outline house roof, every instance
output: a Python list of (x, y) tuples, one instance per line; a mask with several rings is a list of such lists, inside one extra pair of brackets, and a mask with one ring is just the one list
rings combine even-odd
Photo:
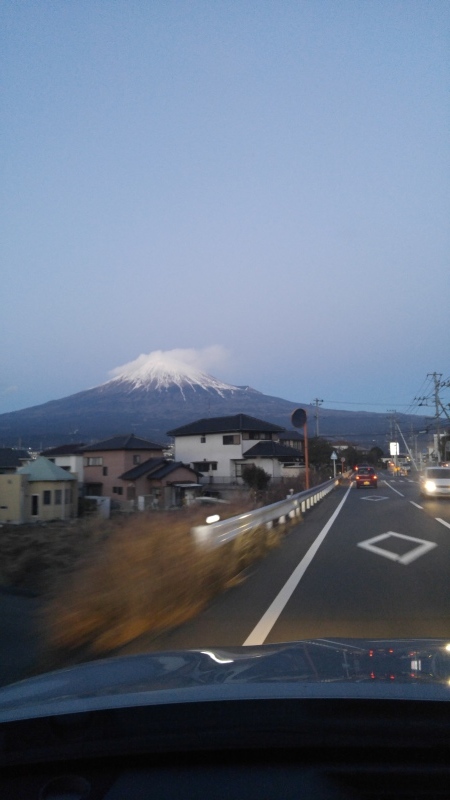
[(72, 474), (58, 466), (43, 456), (39, 456), (37, 459), (18, 469), (17, 473), (27, 475), (30, 482), (45, 481), (75, 481), (76, 477)]
[(293, 460), (299, 460), (301, 456), (300, 452), (298, 449), (286, 446), (274, 441), (260, 441), (243, 454), (243, 458), (287, 458)]
[(181, 467), (187, 469), (196, 476), (198, 472), (182, 462), (175, 462), (169, 459), (161, 458), (151, 458), (146, 461), (136, 466), (119, 476), (120, 479), (132, 481), (144, 476), (153, 479), (161, 479), (167, 475)]
[(282, 432), (284, 428), (273, 423), (264, 421), (246, 414), (241, 413), (236, 415), (210, 418), (203, 418), (183, 426), (168, 431), (168, 435), (173, 436), (185, 436), (198, 434), (236, 432), (241, 431)]
[(14, 448), (0, 448), (0, 468), (15, 468), (21, 466), (23, 461), (31, 458), (30, 453), (26, 449)]
[(279, 437), (280, 441), (288, 440), (295, 441), (299, 441), (303, 442), (304, 437), (299, 431), (295, 430), (286, 430), (281, 432)]
[(52, 456), (72, 455), (79, 454), (84, 446), (84, 442), (78, 442), (80, 443), (65, 444), (52, 448), (47, 449), (41, 452), (41, 455), (48, 457)]
[(88, 445), (81, 448), (81, 452), (95, 452), (109, 450), (164, 450), (164, 445), (146, 440), (138, 437), (132, 434), (117, 436)]

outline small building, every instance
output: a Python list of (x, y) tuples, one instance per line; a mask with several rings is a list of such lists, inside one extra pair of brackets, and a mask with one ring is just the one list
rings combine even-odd
[(42, 522), (67, 519), (77, 516), (77, 478), (41, 456), (18, 469), (15, 474), (8, 474), (0, 475), (0, 521), (6, 523), (22, 524), (28, 522)]

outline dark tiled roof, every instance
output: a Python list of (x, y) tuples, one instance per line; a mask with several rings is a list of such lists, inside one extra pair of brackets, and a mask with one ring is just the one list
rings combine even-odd
[(166, 463), (167, 459), (162, 457), (158, 458), (151, 458), (120, 475), (120, 479), (129, 480), (136, 480), (144, 475), (152, 473), (155, 470)]
[(89, 445), (87, 445), (80, 449), (84, 452), (94, 452), (109, 450), (164, 450), (164, 445), (146, 440), (135, 436), (134, 434), (127, 434), (129, 435), (118, 436)]
[(21, 466), (24, 460), (30, 460), (31, 457), (29, 452), (25, 449), (15, 448), (0, 448), (0, 468), (13, 468)]
[(61, 445), (53, 448), (47, 449), (41, 452), (41, 456), (42, 455), (46, 457), (64, 455), (74, 455), (80, 453), (84, 445), (83, 441), (78, 443)]
[(298, 449), (289, 447), (286, 446), (273, 441), (260, 441), (243, 454), (243, 458), (253, 458), (257, 457), (268, 458), (287, 458), (293, 460), (299, 460), (301, 455)]
[(132, 481), (144, 476), (153, 479), (161, 479), (175, 470), (181, 467), (188, 469), (196, 476), (198, 473), (187, 465), (180, 462), (175, 462), (171, 460), (163, 458), (151, 458), (119, 476), (120, 479)]
[(299, 441), (303, 442), (304, 438), (302, 434), (295, 430), (286, 430), (281, 432), (279, 436), (280, 442), (287, 440), (294, 441)]
[(285, 429), (278, 425), (241, 413), (236, 415), (210, 418), (204, 418), (180, 427), (168, 431), (168, 435), (173, 436), (181, 436), (212, 433), (220, 433), (244, 431), (280, 432)]

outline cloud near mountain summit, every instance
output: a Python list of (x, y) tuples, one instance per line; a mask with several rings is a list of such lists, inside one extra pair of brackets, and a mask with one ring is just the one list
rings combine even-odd
[(156, 350), (146, 354), (141, 354), (137, 359), (115, 368), (109, 373), (112, 378), (135, 371), (150, 364), (157, 365), (168, 370), (182, 371), (186, 368), (208, 373), (212, 370), (226, 368), (230, 359), (230, 352), (221, 345), (214, 345), (200, 349), (186, 348), (179, 348), (165, 351), (161, 350)]

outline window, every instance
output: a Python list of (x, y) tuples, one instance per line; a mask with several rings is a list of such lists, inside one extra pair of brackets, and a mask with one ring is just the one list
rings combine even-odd
[(243, 440), (271, 440), (273, 435), (269, 432), (251, 431), (249, 432), (244, 432), (242, 435)]
[(207, 472), (211, 469), (212, 470), (217, 470), (217, 462), (211, 462), (204, 460), (206, 461), (197, 462), (193, 462), (193, 468), (198, 471), (201, 472)]
[(121, 495), (123, 494), (123, 487), (119, 486), (115, 486), (112, 490), (114, 494)]
[(103, 458), (101, 457), (88, 457), (84, 459), (85, 463), (85, 466), (99, 466), (103, 464)]
[(103, 468), (102, 472), (103, 476), (107, 476), (108, 474), (108, 467), (103, 467)]
[(200, 439), (201, 443), (205, 443), (206, 441), (206, 436), (202, 435)]
[(51, 490), (44, 490), (43, 495), (43, 504), (46, 505), (51, 505)]
[(56, 489), (55, 491), (54, 500), (54, 504), (57, 505), (61, 505), (62, 501), (62, 490), (60, 489)]
[(136, 465), (140, 464), (141, 462), (141, 456), (140, 454), (137, 454), (133, 455), (133, 464)]
[(240, 444), (240, 435), (238, 434), (230, 434), (228, 435), (223, 435), (223, 445), (236, 445)]

